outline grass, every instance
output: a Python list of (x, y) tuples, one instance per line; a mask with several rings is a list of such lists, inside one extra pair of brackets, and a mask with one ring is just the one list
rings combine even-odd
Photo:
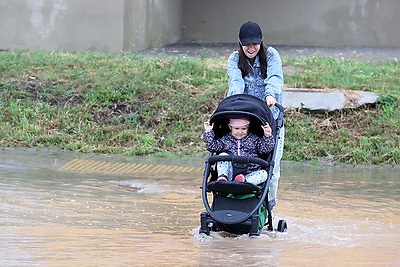
[(296, 58), (286, 59), (285, 64), (299, 68), (301, 71), (285, 78), (289, 87), (308, 88), (332, 88), (371, 91), (380, 95), (375, 106), (365, 106), (361, 108), (318, 114), (312, 114), (293, 110), (286, 112), (287, 136), (285, 142), (285, 153), (287, 159), (296, 161), (307, 160), (324, 160), (354, 164), (399, 164), (400, 160), (400, 129), (399, 99), (400, 93), (400, 64), (394, 61), (374, 63), (357, 61), (346, 61), (330, 58), (311, 57), (313, 58)]
[[(200, 137), (203, 130), (203, 122), (207, 120), (227, 92), (227, 77), (225, 69), (225, 59), (170, 57), (159, 58), (130, 55), (121, 56), (88, 52), (77, 54), (36, 51), (12, 51), (0, 53), (0, 146), (53, 147), (90, 153), (105, 153), (131, 155), (151, 154), (160, 156), (183, 155), (192, 155), (206, 152)], [(288, 109), (285, 114), (286, 130), (284, 159), (295, 161), (331, 161), (337, 163), (364, 164), (400, 164), (400, 143), (399, 139), (400, 119), (398, 100), (400, 96), (400, 64), (396, 62), (384, 62), (376, 63), (356, 61), (345, 61), (331, 58), (313, 57), (309, 58), (283, 58), (284, 65), (296, 67), (299, 71), (284, 76), (287, 87), (312, 88), (336, 88), (371, 91), (381, 95), (377, 105), (348, 110), (325, 113), (312, 113), (301, 110)]]

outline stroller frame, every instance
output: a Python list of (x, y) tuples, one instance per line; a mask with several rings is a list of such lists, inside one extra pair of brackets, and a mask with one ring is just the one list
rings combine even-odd
[[(249, 125), (255, 129), (261, 129), (260, 125), (264, 125), (268, 122), (272, 128), (275, 139), (275, 147), (271, 153), (256, 158), (252, 157), (224, 155), (215, 155), (211, 152), (205, 162), (205, 167), (202, 185), (202, 199), (206, 211), (200, 213), (200, 226), (199, 233), (203, 233), (209, 235), (211, 231), (223, 231), (235, 234), (248, 234), (251, 236), (258, 236), (264, 225), (263, 219), (260, 219), (260, 210), (265, 210), (266, 214), (265, 223), (269, 231), (273, 231), (271, 210), (268, 204), (268, 197), (269, 187), (273, 171), (277, 151), (276, 147), (279, 140), (279, 132), (283, 125), (283, 115), (284, 109), (281, 105), (276, 104), (280, 112), (278, 118), (274, 120), (271, 112), (264, 102), (256, 97), (244, 94), (230, 96), (224, 99), (210, 118), (210, 122), (214, 124), (214, 131), (218, 137), (224, 135), (218, 131), (226, 131), (225, 125), (230, 118), (236, 118), (247, 116), (251, 118), (255, 125)], [(266, 181), (258, 186), (245, 182), (244, 183), (233, 181), (216, 181), (217, 177), (216, 163), (220, 161), (231, 161), (234, 169), (246, 169), (250, 163), (257, 164), (268, 173)], [(285, 221), (280, 219), (277, 230), (283, 232), (287, 229)], [(211, 204), (208, 195), (212, 193), (212, 202)], [(258, 136), (264, 133), (259, 131)], [(242, 195), (243, 199), (237, 199), (241, 197)]]

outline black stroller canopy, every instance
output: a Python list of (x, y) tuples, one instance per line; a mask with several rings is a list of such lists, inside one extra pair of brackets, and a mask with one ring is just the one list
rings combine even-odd
[(254, 96), (246, 94), (236, 94), (228, 97), (222, 100), (210, 119), (210, 124), (214, 123), (213, 129), (217, 137), (220, 137), (229, 132), (228, 124), (230, 118), (239, 118), (246, 117), (250, 118), (251, 122), (249, 130), (255, 133), (261, 137), (263, 133), (261, 126), (266, 124), (268, 122), (272, 129), (273, 133), (275, 133), (275, 121), (270, 110), (264, 101)]

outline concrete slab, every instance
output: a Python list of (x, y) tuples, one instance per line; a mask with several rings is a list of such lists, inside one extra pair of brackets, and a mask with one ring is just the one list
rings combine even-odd
[(283, 92), (283, 106), (286, 108), (302, 108), (315, 111), (320, 110), (333, 111), (348, 108), (356, 108), (362, 105), (375, 103), (378, 96), (377, 94), (370, 92), (347, 90), (319, 89), (293, 88), (286, 88)]

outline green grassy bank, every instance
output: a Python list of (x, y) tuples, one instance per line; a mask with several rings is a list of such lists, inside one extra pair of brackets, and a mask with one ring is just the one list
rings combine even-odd
[[(192, 155), (196, 153), (205, 153), (205, 147), (199, 137), (203, 130), (203, 122), (207, 120), (227, 92), (227, 76), (225, 70), (226, 59), (188, 58), (178, 57), (158, 58), (133, 55), (118, 56), (89, 52), (77, 54), (45, 52), (10, 51), (0, 53), (0, 146), (37, 147), (54, 147), (91, 153), (115, 153), (129, 155), (155, 154), (159, 156), (178, 155)], [(356, 61), (346, 61), (329, 58), (312, 57), (308, 58), (283, 58), (284, 66), (294, 66), (298, 71), (292, 74), (285, 74), (285, 82), (288, 87), (310, 88), (338, 88), (371, 91), (381, 95), (377, 105), (348, 110), (326, 113), (308, 113), (301, 110), (287, 109), (285, 114), (286, 124), (286, 133), (284, 159), (296, 161), (330, 161), (338, 163), (363, 164), (400, 164), (400, 114), (399, 110), (400, 86), (400, 64), (396, 62), (375, 63)]]

